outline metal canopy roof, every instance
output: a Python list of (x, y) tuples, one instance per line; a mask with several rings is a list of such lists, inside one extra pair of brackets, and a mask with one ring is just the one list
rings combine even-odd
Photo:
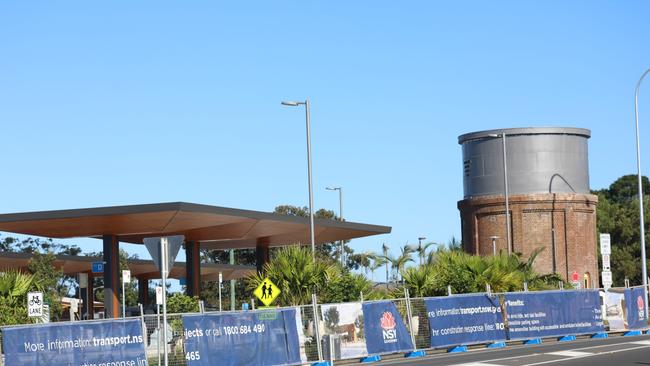
[[(245, 277), (251, 273), (255, 273), (255, 267), (253, 266), (207, 263), (202, 263), (200, 272), (202, 281), (218, 281), (219, 272), (221, 272), (224, 280), (237, 279)], [(102, 258), (96, 257), (64, 255), (57, 255), (53, 265), (57, 270), (62, 269), (65, 275), (75, 275), (79, 273), (91, 272), (92, 262), (102, 261)], [(129, 259), (127, 265), (133, 277), (140, 279), (160, 279), (160, 273), (151, 260)], [(23, 253), (5, 252), (0, 254), (0, 272), (11, 268), (20, 269), (25, 269), (33, 255), (29, 253)], [(186, 262), (176, 262), (170, 272), (168, 278), (186, 278)], [(95, 274), (99, 277), (103, 274)]]
[[(184, 235), (186, 241), (201, 242), (201, 248), (217, 249), (253, 248), (259, 243), (271, 246), (278, 246), (302, 243), (309, 243), (309, 219), (302, 217), (181, 202), (77, 209), (5, 214), (0, 215), (0, 231), (54, 238), (92, 237), (100, 238), (104, 235), (116, 235), (120, 241), (137, 244), (142, 244), (145, 237), (176, 235)], [(315, 219), (315, 237), (316, 243), (330, 242), (387, 233), (391, 231), (391, 227), (323, 219)]]

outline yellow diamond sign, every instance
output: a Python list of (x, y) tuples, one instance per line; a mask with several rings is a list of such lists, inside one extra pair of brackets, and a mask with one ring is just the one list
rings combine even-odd
[(272, 282), (267, 277), (255, 290), (253, 293), (265, 306), (269, 306), (277, 297), (280, 293), (279, 288)]

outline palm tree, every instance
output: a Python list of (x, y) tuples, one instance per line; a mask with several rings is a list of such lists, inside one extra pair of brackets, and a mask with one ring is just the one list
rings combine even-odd
[(25, 304), (27, 301), (27, 293), (33, 288), (35, 279), (34, 275), (25, 273), (15, 270), (9, 270), (0, 274), (0, 325), (8, 325), (24, 323), (28, 321), (27, 310)]
[(370, 267), (371, 273), (371, 279), (374, 283), (374, 273), (377, 269), (386, 264), (387, 266), (387, 261), (383, 256), (376, 254), (375, 253), (372, 263)]
[(375, 259), (376, 258), (376, 254), (375, 253), (370, 251), (366, 251), (358, 254), (355, 254), (356, 259), (360, 266), (364, 268), (364, 272), (367, 274), (370, 268), (372, 263)]
[(382, 243), (382, 250), (383, 254), (382, 259), (383, 257), (385, 261), (386, 271), (386, 287), (388, 290), (389, 286), (389, 271), (388, 267), (389, 263), (390, 262), (388, 253), (389, 249), (390, 249), (386, 243)]
[(400, 247), (401, 253), (399, 257), (393, 258), (393, 264), (397, 270), (397, 272), (401, 277), (403, 283), (403, 273), (405, 266), (408, 262), (413, 262), (411, 255), (413, 252), (413, 250), (408, 244), (401, 248)]
[(412, 267), (405, 270), (403, 277), (405, 285), (409, 290), (410, 294), (415, 297), (422, 297), (434, 295), (432, 292), (434, 283), (434, 273), (431, 266), (425, 265), (426, 266)]
[(410, 246), (413, 252), (417, 252), (420, 260), (420, 266), (424, 265), (426, 256), (427, 249), (432, 246), (437, 244), (433, 242), (425, 243), (424, 245), (420, 242), (416, 245), (414, 245)]
[(264, 265), (263, 273), (255, 273), (247, 278), (247, 288), (252, 292), (267, 276), (281, 291), (278, 297), (278, 304), (285, 305), (299, 305), (311, 303), (311, 295), (315, 292), (319, 292), (325, 288), (331, 280), (339, 276), (339, 268), (337, 264), (328, 263), (321, 260), (313, 261), (311, 251), (307, 248), (296, 246), (289, 246), (276, 251), (272, 260)]

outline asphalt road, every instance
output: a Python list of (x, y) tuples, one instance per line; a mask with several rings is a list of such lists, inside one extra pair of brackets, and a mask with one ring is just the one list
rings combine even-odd
[(555, 364), (563, 366), (599, 366), (650, 365), (650, 336), (645, 335), (641, 336), (627, 337), (616, 336), (605, 339), (581, 339), (570, 342), (556, 342), (532, 346), (512, 345), (505, 348), (495, 350), (489, 349), (474, 349), (464, 353), (449, 354), (445, 353), (435, 353), (422, 358), (412, 359), (397, 358), (383, 361), (376, 365), (411, 365), (422, 366), (426, 365), (451, 366), (525, 366)]

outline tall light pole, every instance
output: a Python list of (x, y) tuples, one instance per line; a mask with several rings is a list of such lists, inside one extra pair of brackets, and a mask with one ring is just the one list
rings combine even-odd
[(312, 178), (312, 170), (311, 147), (310, 118), (310, 103), (308, 97), (304, 102), (292, 101), (282, 101), (281, 104), (287, 106), (295, 106), (304, 105), (306, 114), (306, 124), (307, 146), (308, 173), (309, 205), (310, 229), (310, 237), (313, 261), (315, 262), (315, 254), (314, 219), (313, 199)]
[(502, 133), (498, 134), (491, 134), (487, 136), (494, 138), (501, 137), (502, 141), (503, 174), (504, 184), (505, 205), (506, 219), (506, 233), (508, 254), (512, 254), (512, 250), (511, 237), (509, 203), (508, 177), (507, 168), (507, 160), (506, 137), (506, 133)]
[(423, 265), (424, 261), (424, 253), (422, 247), (422, 240), (424, 240), (427, 238), (425, 237), (418, 237), (418, 242), (419, 247), (418, 248), (420, 252), (420, 265)]
[(642, 277), (645, 300), (644, 299), (645, 307), (645, 314), (647, 320), (648, 312), (648, 290), (646, 261), (645, 242), (644, 217), (643, 195), (642, 188), (641, 162), (640, 147), (639, 125), (638, 110), (638, 96), (641, 84), (645, 76), (650, 73), (650, 69), (647, 69), (641, 76), (636, 86), (635, 93), (635, 115), (636, 137), (637, 170), (639, 203), (640, 217), (640, 231), (641, 243)]
[[(344, 221), (343, 216), (343, 210), (342, 191), (342, 187), (326, 187), (326, 190), (334, 191), (338, 191), (339, 195), (339, 215), (340, 221)], [(344, 261), (344, 240), (340, 240), (340, 250), (341, 256), (340, 260), (341, 262), (341, 266), (344, 267), (345, 266)]]

